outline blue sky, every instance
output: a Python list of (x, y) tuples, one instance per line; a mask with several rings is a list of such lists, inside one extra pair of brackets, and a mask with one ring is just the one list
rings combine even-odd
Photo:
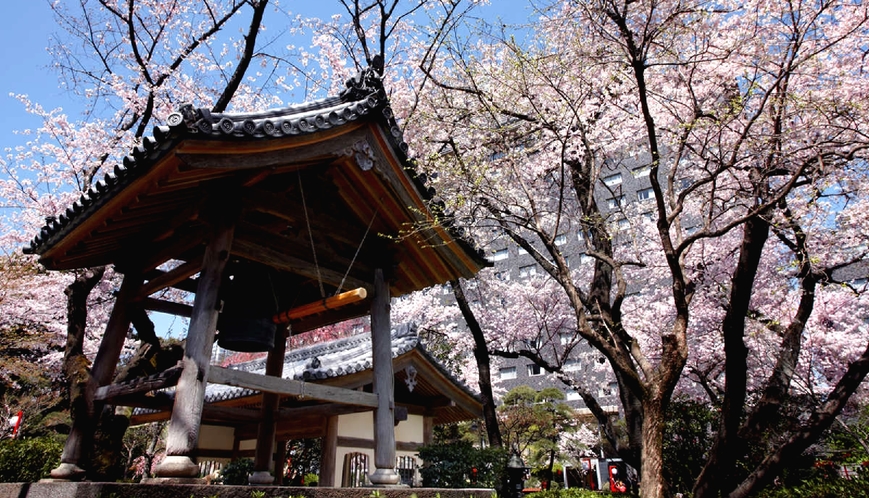
[[(57, 74), (50, 69), (51, 60), (47, 51), (51, 35), (59, 29), (55, 22), (48, 0), (4, 0), (0, 13), (4, 16), (0, 33), (0, 104), (0, 151), (23, 142), (23, 137), (15, 135), (14, 131), (38, 127), (39, 121), (26, 113), (22, 105), (8, 94), (27, 94), (31, 99), (47, 109), (61, 107), (73, 119), (77, 118), (79, 103), (63, 89), (59, 88)], [(510, 22), (521, 22), (527, 18), (529, 11), (528, 0), (491, 0), (491, 4), (479, 11), (479, 15), (492, 19), (502, 18)], [(330, 13), (324, 6), (333, 5), (332, 12), (339, 12), (340, 6), (337, 1), (317, 2), (284, 0), (281, 4), (285, 9), (317, 9), (316, 15), (324, 16)]]
[(64, 107), (70, 100), (66, 92), (58, 88), (56, 75), (49, 70), (50, 59), (47, 50), (50, 34), (57, 28), (47, 1), (41, 0), (15, 1), (6, 1), (0, 11), (5, 19), (0, 34), (0, 100), (0, 147), (4, 148), (21, 141), (11, 133), (15, 130), (38, 126), (39, 122), (28, 115), (18, 101), (9, 96), (10, 93), (25, 94), (49, 108), (60, 106)]

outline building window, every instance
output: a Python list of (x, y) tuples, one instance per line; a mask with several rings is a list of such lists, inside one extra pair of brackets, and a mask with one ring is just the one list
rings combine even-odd
[(536, 274), (536, 265), (526, 265), (528, 266), (523, 266), (519, 268), (519, 271), (520, 277), (527, 277), (532, 276)]
[(600, 389), (599, 394), (601, 397), (605, 397), (614, 396), (618, 389), (618, 384), (615, 382), (610, 382), (610, 383), (602, 385)]
[(504, 151), (496, 151), (491, 153), (488, 160), (493, 162), (503, 158), (507, 155)]
[(643, 220), (649, 222), (653, 222), (655, 221), (653, 212), (645, 212), (641, 215), (643, 219)]
[(566, 396), (566, 400), (569, 401), (576, 401), (581, 399), (581, 397), (578, 392), (574, 391), (570, 390), (572, 391), (567, 392)]
[(517, 379), (517, 370), (515, 366), (513, 367), (506, 367), (500, 368), (499, 373), (499, 379), (504, 380)]
[(603, 178), (603, 182), (606, 186), (611, 187), (617, 186), (622, 183), (622, 177), (621, 173), (617, 173)]
[(517, 251), (519, 255), (529, 254), (528, 253), (528, 252), (524, 247), (520, 246), (519, 245)]
[(498, 271), (500, 272), (495, 272), (495, 278), (502, 281), (509, 281), (510, 279), (510, 275), (509, 271)]
[(692, 181), (690, 179), (686, 178), (681, 178), (676, 181), (676, 189), (677, 191), (681, 191), (686, 189), (692, 185)]
[(629, 220), (626, 218), (622, 218), (617, 221), (617, 228), (620, 230), (625, 230), (629, 228)]
[(543, 343), (542, 339), (538, 337), (532, 338), (522, 339), (525, 346), (531, 349), (540, 349)]
[(490, 258), (489, 257), (490, 261), (495, 262), (505, 260), (509, 258), (509, 252), (507, 248), (498, 250), (494, 251)]
[(616, 209), (620, 206), (624, 204), (625, 199), (623, 195), (621, 196), (616, 197), (608, 199), (607, 200), (607, 204), (608, 208), (612, 209)]
[(554, 245), (559, 246), (563, 245), (567, 243), (567, 235), (565, 234), (561, 234), (556, 236), (554, 240)]
[(647, 189), (638, 190), (637, 193), (637, 197), (639, 201), (642, 201), (651, 199), (654, 197), (654, 193), (652, 188), (645, 188)]
[(587, 264), (593, 262), (594, 258), (591, 256), (587, 254), (584, 253), (580, 255), (580, 264)]
[(578, 230), (580, 231), (577, 231), (577, 240), (582, 241), (584, 241), (586, 237), (583, 231), (582, 230)]
[(642, 166), (632, 169), (632, 174), (635, 178), (648, 177), (650, 174), (650, 165), (645, 165), (647, 166)]
[(568, 359), (563, 366), (564, 371), (577, 371), (581, 369), (581, 361), (578, 359)]
[(575, 338), (574, 334), (570, 333), (561, 333), (560, 335), (559, 333), (560, 344), (562, 345), (566, 345), (572, 343), (575, 339)]
[(368, 455), (364, 453), (354, 452), (345, 455), (344, 460), (342, 483), (342, 487), (361, 487), (369, 485), (367, 476), (369, 468), (368, 461)]
[(539, 365), (535, 364), (528, 364), (527, 367), (528, 376), (537, 376), (542, 375), (543, 372)]

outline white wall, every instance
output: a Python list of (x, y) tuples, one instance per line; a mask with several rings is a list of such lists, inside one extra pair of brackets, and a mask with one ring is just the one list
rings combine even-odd
[[(373, 441), (373, 412), (339, 415), (338, 428), (338, 437), (350, 437)], [(424, 417), (420, 415), (408, 415), (408, 419), (399, 423), (395, 428), (395, 441), (402, 443), (417, 443), (422, 444), (424, 435)], [(363, 453), (368, 455), (369, 471), (373, 471), (374, 453), (373, 449), (338, 446), (336, 452), (336, 460), (334, 482), (337, 487), (342, 485), (344, 459), (348, 453)], [(396, 457), (407, 456), (416, 458), (416, 451), (396, 451)], [(421, 463), (417, 458), (417, 464)]]
[(198, 447), (203, 449), (222, 450), (232, 450), (234, 439), (234, 428), (220, 426), (202, 425), (200, 428)]

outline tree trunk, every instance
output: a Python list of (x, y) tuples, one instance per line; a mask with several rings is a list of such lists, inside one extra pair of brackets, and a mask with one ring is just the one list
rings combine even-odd
[(698, 478), (693, 490), (695, 498), (712, 498), (733, 488), (737, 483), (731, 482), (736, 460), (743, 451), (738, 433), (742, 420), (747, 388), (747, 348), (744, 343), (745, 318), (749, 310), (749, 303), (763, 248), (769, 236), (769, 224), (759, 215), (746, 222), (743, 229), (743, 238), (740, 249), (739, 261), (732, 277), (729, 304), (723, 323), (725, 362), (725, 391), (716, 439), (703, 470)]
[(642, 434), (643, 440), (641, 452), (642, 469), (640, 471), (640, 498), (661, 498), (665, 496), (666, 486), (663, 476), (663, 438), (665, 423), (663, 401), (657, 396), (650, 396), (643, 404)]
[(643, 443), (643, 405), (640, 399), (627, 387), (623, 384), (623, 374), (619, 371), (614, 369), (614, 373), (617, 379), (619, 386), (619, 395), (624, 411), (625, 422), (628, 439), (628, 448), (618, 447), (617, 452), (620, 457), (640, 473), (642, 472), (642, 460), (641, 456)]
[(549, 461), (547, 469), (547, 474), (546, 472), (547, 480), (546, 485), (544, 489), (548, 490), (552, 489), (553, 471), (555, 454), (555, 450), (550, 450)]
[(63, 365), (64, 373), (70, 384), (70, 405), (76, 405), (80, 400), (89, 379), (88, 362), (83, 351), (87, 322), (87, 300), (90, 293), (102, 278), (105, 272), (104, 266), (92, 269), (88, 269), (77, 275), (75, 279), (65, 290), (67, 297), (67, 339)]
[[(63, 365), (63, 371), (69, 385), (70, 415), (76, 428), (76, 421), (83, 430), (74, 440), (76, 448), (65, 449), (64, 453), (82, 455), (82, 463), (76, 458), (68, 463), (76, 465), (87, 462), (95, 415), (93, 403), (86, 393), (90, 380), (89, 362), (83, 352), (87, 321), (87, 300), (90, 293), (102, 278), (105, 272), (104, 266), (86, 270), (76, 275), (75, 280), (64, 290), (67, 297), (67, 337)], [(87, 465), (79, 465), (80, 468)]]
[(490, 445), (499, 448), (504, 447), (497, 417), (491, 378), (490, 357), (487, 345), (483, 331), (468, 303), (461, 285), (459, 281), (454, 280), (450, 282), (455, 298), (474, 339), (475, 346), (473, 351), (479, 372), (479, 386), (483, 409), (483, 416)]
[(831, 426), (847, 402), (869, 373), (869, 345), (862, 355), (856, 360), (849, 364), (848, 370), (841, 378), (822, 406), (816, 410), (805, 424), (783, 444), (779, 445), (778, 449), (767, 456), (761, 464), (741, 483), (733, 489), (727, 498), (746, 498), (756, 494), (787, 466), (793, 462)]

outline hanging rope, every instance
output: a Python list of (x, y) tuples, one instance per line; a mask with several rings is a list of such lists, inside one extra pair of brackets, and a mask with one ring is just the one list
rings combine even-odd
[(365, 232), (347, 269), (335, 293), (336, 297), (339, 293), (340, 294), (347, 277), (355, 262), (361, 250), (363, 244), (367, 237), (375, 219), (379, 209), (379, 206), (377, 206), (374, 211)]
[(305, 218), (315, 266), (317, 274), (317, 277), (321, 298), (326, 298), (323, 282), (317, 258), (317, 255), (312, 232), (311, 225), (308, 213), (301, 174), (301, 172), (299, 172), (298, 176), (300, 192), (301, 194)]

